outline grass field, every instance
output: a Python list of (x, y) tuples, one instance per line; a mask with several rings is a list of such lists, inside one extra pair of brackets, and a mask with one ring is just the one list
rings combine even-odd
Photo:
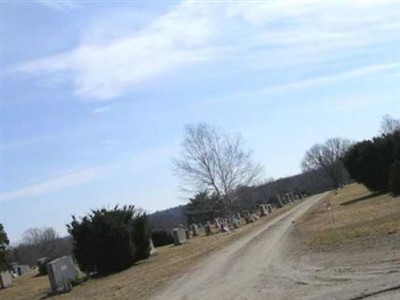
[[(189, 270), (196, 267), (202, 259), (217, 249), (220, 249), (229, 243), (255, 229), (269, 220), (287, 211), (292, 206), (288, 206), (275, 211), (270, 215), (261, 219), (255, 223), (243, 226), (232, 233), (216, 234), (208, 237), (202, 236), (192, 239), (188, 243), (181, 246), (166, 246), (157, 248), (158, 251), (156, 255), (145, 261), (140, 262), (136, 265), (125, 271), (102, 278), (93, 279), (78, 286), (74, 287), (70, 293), (52, 297), (55, 299), (145, 299), (164, 286), (172, 279)], [(46, 295), (49, 285), (47, 276), (37, 277), (34, 270), (29, 275), (16, 279), (14, 286), (5, 290), (0, 290), (0, 299), (4, 300), (43, 299)]]
[[(320, 203), (312, 210), (303, 217), (297, 225), (299, 232), (308, 239), (310, 247), (317, 250), (328, 250), (339, 247), (346, 244), (353, 243), (360, 239), (373, 239), (390, 235), (400, 233), (400, 197), (392, 197), (388, 194), (375, 194), (368, 191), (363, 185), (353, 184), (347, 186), (336, 193), (332, 192), (325, 201)], [(328, 200), (331, 204), (332, 209), (328, 211)]]

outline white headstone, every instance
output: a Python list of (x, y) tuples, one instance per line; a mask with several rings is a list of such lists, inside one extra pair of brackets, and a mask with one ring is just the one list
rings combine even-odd
[(22, 276), (29, 272), (29, 268), (30, 269), (28, 265), (18, 265), (17, 268), (17, 272), (18, 276)]
[(187, 241), (186, 237), (186, 233), (184, 229), (179, 227), (173, 230), (174, 244), (177, 245), (181, 245)]
[(266, 216), (268, 213), (266, 207), (263, 205), (259, 205), (260, 212), (261, 216)]
[(192, 224), (190, 227), (191, 231), (192, 229), (193, 235), (194, 236), (198, 236), (199, 234), (199, 228), (197, 224)]
[(12, 277), (10, 272), (6, 271), (0, 273), (0, 288), (4, 289), (11, 286), (12, 284)]

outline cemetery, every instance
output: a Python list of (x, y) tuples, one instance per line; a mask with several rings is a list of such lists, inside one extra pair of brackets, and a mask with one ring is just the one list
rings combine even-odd
[[(155, 248), (151, 246), (151, 258), (144, 261), (143, 266), (134, 266), (127, 270), (108, 277), (107, 281), (110, 286), (117, 284), (115, 280), (121, 283), (125, 282), (129, 286), (127, 280), (137, 280), (142, 281), (144, 286), (149, 285), (148, 290), (136, 285), (132, 287), (138, 295), (150, 292), (156, 288), (153, 281), (164, 276), (172, 276), (179, 270), (176, 266), (182, 262), (182, 268), (193, 265), (203, 257), (211, 252), (219, 249), (269, 220), (269, 216), (274, 217), (286, 211), (290, 207), (279, 209), (274, 208), (269, 205), (262, 205), (250, 210), (233, 213), (229, 215), (217, 217), (203, 224), (199, 223), (176, 227), (172, 232), (174, 240), (173, 244)], [(64, 297), (74, 299), (74, 295), (97, 285), (98, 279), (92, 279), (86, 282), (82, 282), (87, 279), (83, 273), (79, 272), (72, 257), (62, 257), (49, 262), (45, 257), (38, 260), (35, 268), (31, 269), (27, 266), (15, 264), (11, 273), (7, 272), (0, 274), (0, 288), (5, 288), (3, 292), (7, 299), (32, 299), (23, 293), (27, 289), (35, 291), (36, 298), (47, 297), (61, 293)], [(43, 263), (46, 267), (47, 276), (37, 276), (43, 268)], [(158, 269), (164, 269), (163, 274), (158, 274)], [(96, 296), (96, 288), (91, 293)], [(103, 299), (108, 299), (106, 291)]]

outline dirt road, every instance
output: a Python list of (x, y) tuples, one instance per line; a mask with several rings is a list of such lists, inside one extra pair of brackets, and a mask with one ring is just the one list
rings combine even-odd
[[(296, 221), (308, 210), (326, 195), (322, 194), (311, 197), (284, 214), (267, 223), (263, 227), (236, 241), (232, 244), (220, 251), (211, 255), (195, 268), (183, 275), (153, 298), (156, 299), (295, 299), (400, 299), (400, 258), (396, 252), (384, 257), (372, 253), (362, 253), (345, 259), (326, 254), (326, 259), (300, 252), (293, 251), (290, 241), (290, 234)], [(348, 265), (348, 261), (354, 262)]]

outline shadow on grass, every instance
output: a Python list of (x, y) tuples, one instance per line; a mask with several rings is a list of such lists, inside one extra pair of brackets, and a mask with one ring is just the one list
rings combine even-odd
[(356, 198), (342, 203), (340, 205), (344, 206), (356, 203), (362, 201), (370, 199), (376, 197), (386, 194), (385, 192), (377, 192), (368, 195)]

